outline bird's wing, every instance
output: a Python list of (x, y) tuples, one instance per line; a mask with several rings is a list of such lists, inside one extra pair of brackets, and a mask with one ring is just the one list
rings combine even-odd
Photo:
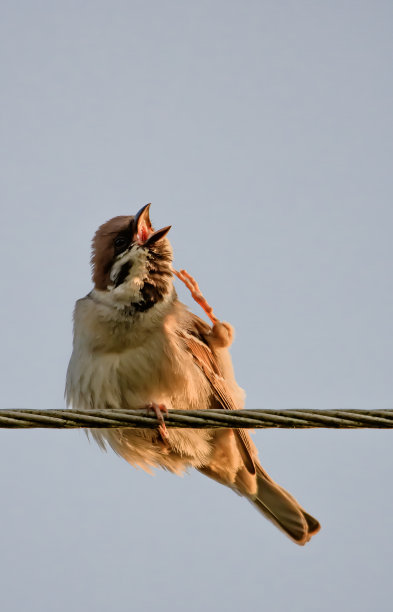
[[(214, 351), (209, 344), (209, 335), (211, 332), (211, 327), (198, 317), (193, 315), (189, 329), (181, 333), (187, 348), (193, 356), (195, 362), (205, 375), (210, 384), (214, 396), (222, 408), (229, 410), (235, 410), (239, 408), (233, 399), (227, 385)], [(253, 452), (248, 433), (243, 429), (235, 429), (234, 432), (238, 443), (238, 447), (248, 471), (252, 474), (255, 474), (255, 465), (253, 457)]]

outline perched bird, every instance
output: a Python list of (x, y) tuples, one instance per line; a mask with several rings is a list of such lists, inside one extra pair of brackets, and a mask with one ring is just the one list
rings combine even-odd
[[(233, 327), (215, 318), (193, 280), (186, 272), (178, 273), (172, 268), (172, 249), (167, 236), (170, 226), (155, 232), (149, 220), (149, 203), (134, 216), (118, 216), (103, 224), (95, 234), (92, 247), (92, 275), (94, 288), (87, 296), (77, 301), (74, 313), (74, 335), (73, 350), (67, 373), (66, 390), (67, 403), (75, 409), (140, 409), (145, 407), (156, 411), (159, 427), (155, 429), (91, 429), (92, 435), (103, 448), (108, 444), (129, 463), (149, 471), (154, 467), (161, 467), (178, 474), (191, 466), (248, 499), (254, 506), (298, 544), (303, 545), (321, 528), (318, 521), (307, 513), (291, 495), (273, 481), (258, 462), (258, 453), (248, 433), (241, 429), (165, 429), (163, 414), (168, 409), (238, 409), (244, 406), (244, 391), (236, 384), (229, 349), (233, 336)], [(196, 300), (203, 306), (213, 322), (211, 326), (191, 312), (178, 299), (172, 282), (176, 273), (191, 289)]]

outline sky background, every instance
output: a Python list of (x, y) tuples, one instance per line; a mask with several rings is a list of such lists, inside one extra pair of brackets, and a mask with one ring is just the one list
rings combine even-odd
[[(238, 381), (247, 391), (247, 408), (393, 408), (392, 362), (393, 88), (393, 4), (386, 1), (125, 1), (3, 1), (0, 11), (1, 87), (1, 199), (0, 252), (2, 264), (1, 333), (1, 408), (62, 408), (65, 373), (71, 350), (73, 301), (90, 291), (90, 241), (98, 225), (117, 214), (131, 214), (152, 201), (151, 216), (156, 228), (170, 224), (176, 264), (194, 274), (217, 315), (235, 325), (237, 335), (232, 351)], [(6, 612), (49, 612), (127, 610), (197, 611), (202, 610), (255, 610), (311, 612), (387, 610), (392, 599), (391, 552), (393, 541), (393, 433), (386, 431), (258, 431), (254, 436), (264, 467), (322, 522), (322, 531), (305, 548), (296, 547), (240, 497), (195, 472), (182, 479), (159, 471), (154, 478), (134, 469), (112, 453), (104, 454), (79, 431), (0, 431), (1, 540), (0, 553), (0, 606)], [(180, 297), (192, 304), (182, 285)]]

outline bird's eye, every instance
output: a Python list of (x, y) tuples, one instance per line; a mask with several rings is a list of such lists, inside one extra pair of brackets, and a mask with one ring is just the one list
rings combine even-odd
[(123, 250), (128, 246), (128, 242), (125, 236), (117, 236), (114, 240), (114, 245), (117, 253), (121, 252)]

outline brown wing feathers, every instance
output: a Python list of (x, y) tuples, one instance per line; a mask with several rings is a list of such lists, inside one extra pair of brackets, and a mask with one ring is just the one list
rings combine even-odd
[[(197, 317), (195, 315), (195, 328), (183, 336), (187, 347), (192, 354), (196, 363), (204, 373), (211, 386), (213, 394), (223, 408), (229, 410), (236, 410), (238, 407), (233, 400), (223, 377), (216, 357), (213, 351), (208, 344), (208, 336), (205, 331), (205, 325), (209, 332), (211, 328)], [(255, 467), (252, 450), (247, 433), (241, 429), (234, 430), (234, 432), (238, 443), (238, 447), (246, 467), (251, 474), (255, 474)]]

